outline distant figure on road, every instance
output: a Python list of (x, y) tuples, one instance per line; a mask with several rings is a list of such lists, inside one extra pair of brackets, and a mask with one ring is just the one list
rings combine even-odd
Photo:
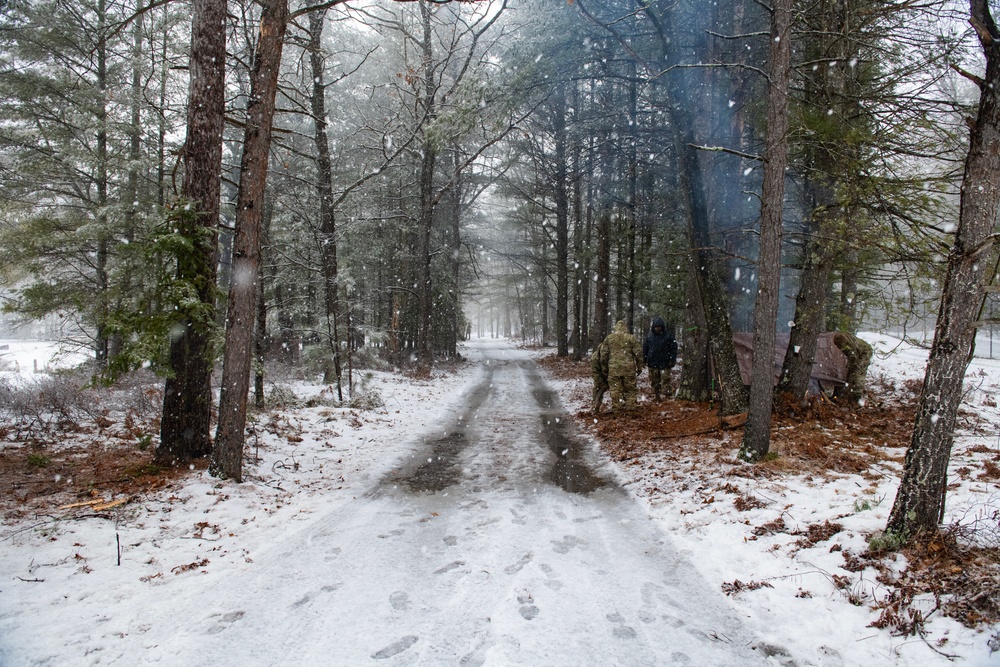
[(607, 346), (603, 341), (596, 348), (592, 354), (590, 359), (593, 383), (592, 404), (592, 413), (596, 415), (600, 410), (604, 395), (609, 390), (608, 379), (608, 365), (609, 359)]
[(620, 320), (615, 325), (613, 332), (606, 337), (603, 343), (608, 347), (608, 381), (611, 398), (611, 412), (635, 410), (638, 392), (636, 383), (638, 375), (642, 369), (642, 350), (638, 339), (628, 331), (624, 321)]
[(863, 401), (867, 372), (873, 351), (870, 345), (855, 335), (847, 332), (835, 332), (833, 341), (837, 348), (843, 352), (847, 359), (847, 384), (844, 390), (845, 397), (851, 404), (858, 405)]
[[(660, 402), (662, 393), (671, 394), (670, 370), (675, 365), (677, 356), (677, 345), (673, 330), (668, 331), (662, 318), (657, 316), (652, 319), (650, 331), (644, 339), (642, 351), (643, 361), (648, 368), (651, 386), (655, 401)], [(664, 383), (664, 370), (667, 378)]]

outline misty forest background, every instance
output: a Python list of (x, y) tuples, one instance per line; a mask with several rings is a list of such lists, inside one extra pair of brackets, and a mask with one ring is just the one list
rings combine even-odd
[[(302, 364), (349, 397), (355, 368), (387, 363), (423, 371), (454, 356), (465, 335), (508, 336), (582, 359), (619, 318), (640, 334), (656, 314), (670, 322), (682, 344), (681, 399), (704, 400), (721, 393), (722, 412), (747, 412), (750, 393), (733, 375), (732, 332), (754, 332), (759, 349), (772, 345), (775, 331), (792, 336), (778, 388), (803, 397), (819, 332), (874, 330), (930, 341), (933, 331), (955, 359), (967, 358), (975, 331), (993, 336), (998, 255), (992, 246), (1000, 169), (976, 173), (977, 137), (995, 141), (999, 37), (989, 1), (785, 0), (650, 1), (628, 0), (336, 1), (309, 5), (298, 0), (201, 0), (145, 3), (141, 0), (4, 0), (0, 5), (0, 282), (6, 331), (72, 340), (93, 351), (95, 378), (108, 382), (144, 366), (166, 377), (159, 458), (180, 460), (212, 452), (214, 470), (238, 479), (247, 395), (263, 400), (266, 363)], [(894, 513), (895, 528), (907, 533), (939, 509), (941, 479), (920, 473), (916, 454), (906, 462), (925, 489)], [(924, 406), (930, 436), (917, 427), (912, 448), (928, 443), (936, 465), (951, 447), (947, 409)], [(942, 332), (938, 310), (949, 281), (964, 288), (957, 338)], [(215, 443), (209, 435), (212, 371), (222, 392)], [(981, 211), (978, 236), (964, 237), (974, 205)], [(766, 443), (743, 447), (748, 461), (766, 454)]]

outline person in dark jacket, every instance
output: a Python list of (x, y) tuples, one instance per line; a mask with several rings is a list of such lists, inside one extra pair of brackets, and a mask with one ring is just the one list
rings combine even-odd
[[(670, 378), (670, 370), (675, 365), (677, 357), (677, 345), (673, 330), (668, 330), (662, 318), (657, 316), (652, 319), (650, 330), (644, 341), (642, 351), (644, 363), (649, 369), (649, 375), (655, 401), (660, 401), (663, 393), (672, 393)], [(666, 378), (664, 383), (664, 374)]]

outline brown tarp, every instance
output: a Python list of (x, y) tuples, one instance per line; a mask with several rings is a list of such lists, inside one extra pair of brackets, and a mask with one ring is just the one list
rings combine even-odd
[[(847, 373), (847, 358), (833, 343), (834, 332), (820, 333), (816, 355), (812, 369), (809, 389), (810, 393), (830, 391), (846, 385)], [(741, 375), (744, 383), (749, 386), (751, 380), (752, 348), (753, 333), (734, 333), (733, 336)], [(775, 384), (779, 378), (781, 369), (789, 340), (789, 334), (777, 334), (774, 357), (774, 370)]]

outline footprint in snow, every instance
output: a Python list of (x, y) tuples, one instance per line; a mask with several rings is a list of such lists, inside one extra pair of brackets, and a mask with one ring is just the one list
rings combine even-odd
[(387, 659), (405, 651), (415, 644), (418, 640), (418, 636), (408, 635), (374, 653), (371, 657), (374, 659)]
[(561, 541), (553, 542), (553, 548), (557, 553), (564, 554), (568, 553), (572, 549), (577, 546), (584, 544), (584, 542), (575, 536), (567, 535)]
[(539, 610), (536, 606), (532, 605), (522, 605), (519, 610), (522, 617), (526, 620), (531, 620), (537, 616), (539, 612)]
[(217, 634), (222, 632), (228, 628), (233, 623), (243, 618), (245, 615), (245, 611), (234, 611), (222, 615), (216, 614), (211, 617), (214, 618), (219, 618), (219, 621), (213, 626), (207, 630), (207, 634)]
[(614, 624), (613, 633), (617, 638), (628, 639), (635, 638), (637, 635), (636, 631), (631, 626), (624, 625), (625, 619), (619, 612), (615, 612), (606, 615), (607, 620)]
[(523, 618), (530, 621), (538, 615), (539, 610), (535, 605), (531, 604), (533, 602), (533, 598), (531, 594), (527, 592), (522, 592), (517, 597), (517, 601), (521, 604), (519, 611)]
[(406, 532), (401, 529), (395, 529), (387, 532), (387, 533), (380, 534), (377, 536), (381, 539), (388, 539), (388, 538), (402, 535)]
[(396, 591), (390, 595), (389, 601), (394, 610), (400, 611), (404, 611), (408, 609), (410, 605), (407, 592), (401, 591)]
[(466, 562), (458, 560), (459, 561), (454, 561), (440, 568), (433, 573), (435, 574), (443, 574), (463, 566), (464, 566)]
[(530, 552), (523, 556), (519, 561), (506, 567), (504, 570), (505, 574), (511, 575), (515, 574), (521, 570), (526, 565), (531, 562), (534, 555)]

